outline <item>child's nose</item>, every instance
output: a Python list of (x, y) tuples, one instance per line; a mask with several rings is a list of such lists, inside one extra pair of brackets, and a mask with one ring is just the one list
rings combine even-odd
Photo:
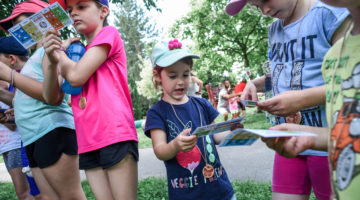
[(71, 12), (70, 16), (73, 17), (77, 15), (77, 10), (75, 9), (74, 8)]
[(179, 81), (177, 83), (180, 85), (184, 84), (185, 80), (181, 78), (177, 80)]

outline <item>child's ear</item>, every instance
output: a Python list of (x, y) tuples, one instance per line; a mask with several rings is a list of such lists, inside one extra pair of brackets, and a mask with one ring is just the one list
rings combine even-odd
[(9, 53), (10, 62), (10, 66), (11, 68), (15, 68), (15, 67), (17, 63), (17, 56), (10, 54)]
[(99, 9), (101, 9), (101, 13), (100, 16), (103, 21), (109, 14), (109, 8), (107, 6), (103, 6)]
[(156, 70), (153, 70), (153, 75), (155, 82), (156, 82), (160, 83), (161, 81), (160, 73)]

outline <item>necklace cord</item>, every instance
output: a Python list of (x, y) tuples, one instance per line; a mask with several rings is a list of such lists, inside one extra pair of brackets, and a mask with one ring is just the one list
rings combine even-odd
[[(285, 87), (289, 89), (287, 82), (286, 69), (285, 53), (286, 49), (284, 39), (285, 41), (285, 32), (284, 30), (285, 26), (285, 22), (283, 19), (282, 24), (282, 44), (283, 50), (282, 55), (283, 63), (284, 75), (285, 83)], [(298, 44), (299, 36), (301, 28), (302, 23), (304, 20), (306, 16), (306, 14), (310, 11), (311, 7), (311, 1), (308, 6), (307, 12), (305, 14), (301, 19), (300, 24), (299, 23), (297, 34), (296, 41), (295, 56), (293, 62), (293, 67), (295, 67), (297, 56)], [(290, 82), (290, 90), (294, 89), (293, 88)]]
[[(196, 146), (198, 149), (202, 158), (203, 158), (207, 166), (208, 164), (207, 155), (205, 147), (205, 136), (202, 137), (203, 147), (203, 152), (202, 154), (200, 149), (196, 144)], [(177, 113), (173, 105), (174, 104), (169, 103), (175, 115), (175, 116), (180, 123), (184, 126), (184, 129), (188, 128), (186, 126), (177, 114)], [(194, 103), (197, 108), (199, 115), (200, 122), (201, 126), (199, 127), (202, 127), (203, 126), (202, 117), (199, 106), (196, 103), (194, 99)], [(193, 99), (192, 97), (188, 97), (190, 98), (188, 99), (192, 101)]]

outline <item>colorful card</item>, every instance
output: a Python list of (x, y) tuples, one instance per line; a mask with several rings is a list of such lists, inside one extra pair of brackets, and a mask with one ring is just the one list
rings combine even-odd
[(259, 137), (270, 138), (277, 137), (281, 137), (302, 136), (316, 136), (316, 134), (306, 132), (292, 131), (280, 131), (276, 130), (258, 129), (243, 129), (239, 128), (241, 129), (236, 129), (234, 130), (229, 134), (220, 142), (219, 146), (229, 146), (246, 145), (250, 145), (256, 141)]
[(25, 48), (27, 49), (34, 45), (42, 39), (47, 30), (52, 29), (58, 31), (74, 23), (72, 20), (64, 9), (60, 6), (58, 2), (57, 3), (52, 4), (31, 16), (24, 20), (18, 24), (12, 27), (8, 30), (11, 35)]
[(247, 100), (242, 100), (241, 102), (244, 106), (249, 107), (256, 107), (257, 105), (257, 101)]
[(199, 127), (192, 133), (198, 136), (202, 136), (206, 135), (219, 133), (224, 131), (233, 130), (237, 128), (241, 125), (241, 121), (246, 117), (243, 117), (239, 118), (220, 123), (212, 124), (205, 126)]

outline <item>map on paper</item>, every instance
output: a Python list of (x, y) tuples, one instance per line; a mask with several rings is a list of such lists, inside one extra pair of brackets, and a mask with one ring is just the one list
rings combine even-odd
[(50, 29), (53, 29), (57, 31), (61, 30), (69, 25), (74, 24), (72, 20), (64, 9), (57, 3), (52, 4), (38, 12), (27, 18), (18, 24), (12, 27), (8, 30), (11, 35), (26, 49), (30, 48), (32, 46), (40, 41), (45, 33)]

